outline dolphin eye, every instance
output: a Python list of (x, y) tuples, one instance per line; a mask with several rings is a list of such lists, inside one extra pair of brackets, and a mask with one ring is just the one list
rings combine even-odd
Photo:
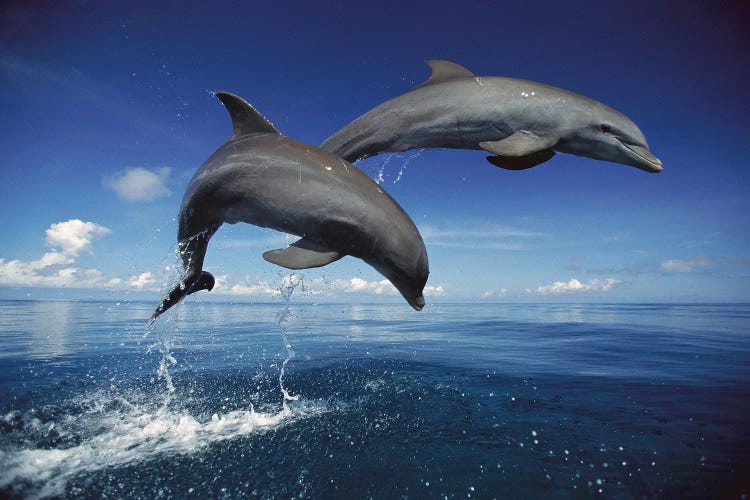
[(603, 124), (600, 127), (601, 131), (605, 133), (609, 133), (611, 131), (611, 127), (609, 125)]

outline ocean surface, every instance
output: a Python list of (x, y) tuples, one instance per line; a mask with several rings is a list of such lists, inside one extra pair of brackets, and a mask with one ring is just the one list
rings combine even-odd
[(432, 304), (419, 313), (404, 305), (303, 304), (304, 303), (226, 304), (187, 301), (148, 330), (145, 325), (155, 303), (0, 301), (0, 496), (20, 497), (213, 498), (263, 497), (486, 498), (742, 498), (750, 488), (750, 305), (570, 304)]

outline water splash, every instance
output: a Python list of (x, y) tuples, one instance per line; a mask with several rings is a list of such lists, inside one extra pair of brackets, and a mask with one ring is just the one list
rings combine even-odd
[[(179, 244), (173, 244), (169, 253), (162, 261), (162, 274), (159, 303), (166, 299), (173, 288), (179, 284), (181, 288), (184, 288), (184, 278), (186, 270), (180, 251), (181, 247)], [(146, 325), (143, 340), (147, 337), (154, 331), (154, 321), (149, 321)]]
[[(145, 331), (141, 339), (144, 340), (156, 331), (156, 341), (147, 348), (147, 355), (156, 350), (160, 351), (161, 357), (157, 371), (157, 378), (164, 381), (167, 389), (163, 399), (163, 406), (169, 405), (175, 392), (175, 387), (169, 369), (177, 363), (172, 350), (178, 335), (178, 322), (172, 321), (175, 314), (179, 314), (179, 307), (174, 307), (170, 315), (162, 319), (158, 326), (153, 318), (146, 324)], [(166, 299), (174, 288), (179, 286), (183, 291), (186, 287), (185, 278), (187, 269), (193, 257), (192, 253), (185, 253), (195, 239), (205, 237), (209, 230), (205, 230), (172, 246), (169, 256), (162, 263), (162, 271), (161, 290), (159, 303)]]
[(282, 339), (286, 355), (282, 363), (279, 375), (279, 383), (283, 398), (283, 408), (287, 410), (287, 401), (292, 401), (297, 400), (300, 396), (291, 395), (284, 386), (283, 379), (287, 364), (295, 357), (295, 353), (288, 339), (289, 323), (292, 316), (291, 303), (291, 297), (297, 287), (301, 285), (304, 291), (303, 279), (304, 273), (292, 273), (282, 279), (280, 291), (283, 302), (283, 308), (278, 318), (277, 323)]
[[(159, 323), (151, 321), (146, 325), (144, 335), (140, 338), (144, 340), (156, 331), (156, 341), (149, 346), (145, 353), (149, 354), (157, 349), (161, 356), (157, 372), (157, 377), (165, 382), (167, 392), (164, 397), (163, 405), (165, 406), (169, 404), (175, 391), (175, 387), (168, 369), (178, 363), (172, 353), (172, 349), (176, 340), (178, 332), (177, 322), (172, 321), (174, 315), (179, 309), (175, 307), (173, 312)], [(185, 242), (172, 245), (169, 257), (164, 260), (162, 264), (161, 297), (159, 302), (165, 299), (173, 288), (178, 285), (184, 289), (185, 285), (184, 278), (186, 270), (182, 254)], [(192, 238), (196, 238), (202, 235), (198, 234)]]
[(420, 156), (424, 149), (419, 149), (414, 153), (408, 156), (405, 160), (398, 173), (396, 178), (393, 182), (394, 184), (400, 181), (408, 166), (411, 160), (415, 159)]
[(175, 388), (168, 368), (177, 364), (177, 361), (171, 353), (171, 349), (174, 338), (171, 338), (164, 342), (160, 348), (162, 355), (157, 372), (157, 376), (165, 381), (168, 396), (169, 396), (175, 393)]
[[(214, 443), (263, 433), (328, 412), (329, 408), (318, 402), (300, 401), (279, 411), (270, 408), (257, 410), (251, 405), (250, 410), (235, 410), (224, 414), (210, 413), (195, 415), (154, 403), (153, 396), (135, 389), (126, 394), (118, 394), (108, 391), (99, 391), (66, 403), (66, 407), (59, 407), (53, 420), (48, 421), (40, 420), (32, 411), (22, 414), (15, 412), (0, 416), (0, 423), (27, 435), (28, 448), (0, 452), (0, 489), (12, 488), (20, 497), (41, 498), (52, 496), (64, 496), (67, 481), (80, 473), (93, 472), (111, 467), (126, 466), (150, 460), (162, 454), (188, 454), (200, 452)], [(63, 437), (54, 445), (45, 444), (51, 434)], [(209, 401), (198, 401), (200, 406), (211, 406)]]

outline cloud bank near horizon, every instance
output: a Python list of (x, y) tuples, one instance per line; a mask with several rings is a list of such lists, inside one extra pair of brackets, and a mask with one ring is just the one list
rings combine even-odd
[[(97, 269), (79, 267), (76, 263), (82, 253), (93, 254), (93, 243), (112, 232), (109, 228), (93, 222), (85, 222), (77, 218), (52, 224), (47, 230), (45, 242), (52, 250), (45, 253), (37, 260), (25, 261), (17, 259), (9, 260), (0, 257), (0, 286), (94, 289), (160, 292), (159, 272), (143, 271), (126, 277), (112, 277)], [(329, 281), (319, 278), (304, 280), (304, 273), (287, 275), (275, 280), (252, 280), (248, 278), (238, 281), (227, 275), (218, 276), (213, 294), (258, 297), (272, 297), (281, 296), (284, 290), (297, 281), (301, 284), (301, 290), (310, 295), (332, 297), (342, 294), (366, 294), (378, 296), (399, 296), (398, 290), (386, 279), (370, 281), (358, 277)], [(424, 294), (435, 297), (445, 296), (445, 288), (441, 285), (425, 287)]]
[[(95, 222), (71, 219), (51, 224), (45, 231), (45, 245), (50, 248), (37, 259), (28, 260), (0, 258), (0, 286), (90, 289), (130, 292), (136, 291), (157, 293), (161, 291), (161, 278), (165, 270), (142, 269), (128, 275), (112, 276), (103, 271), (81, 265), (85, 256), (94, 254), (95, 242), (113, 233), (111, 229)], [(366, 280), (360, 277), (331, 279), (304, 277), (304, 272), (274, 279), (252, 278), (237, 279), (229, 274), (219, 275), (212, 295), (223, 295), (265, 298), (281, 296), (290, 279), (301, 279), (300, 292), (311, 296), (343, 298), (349, 296), (398, 297), (399, 293), (387, 279)], [(436, 298), (526, 300), (535, 297), (560, 297), (578, 295), (605, 295), (621, 287), (623, 281), (614, 275), (587, 280), (572, 278), (527, 288), (478, 291), (474, 295), (462, 293), (459, 289), (444, 283), (425, 286), (424, 293), (426, 297)], [(684, 275), (711, 268), (716, 260), (708, 255), (657, 261), (651, 264), (651, 275), (667, 277)], [(500, 227), (491, 233), (493, 238), (505, 235), (535, 237), (540, 235)], [(433, 228), (431, 234), (446, 237), (463, 237), (463, 232), (438, 230)], [(738, 261), (737, 266), (746, 262)]]

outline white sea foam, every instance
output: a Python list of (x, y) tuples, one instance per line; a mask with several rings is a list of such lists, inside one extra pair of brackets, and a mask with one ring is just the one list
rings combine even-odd
[(38, 498), (63, 494), (66, 481), (75, 474), (135, 463), (149, 459), (161, 454), (188, 454), (197, 452), (214, 443), (266, 432), (327, 412), (329, 408), (321, 403), (306, 401), (285, 402), (281, 410), (273, 411), (240, 410), (200, 417), (162, 407), (150, 409), (118, 399), (116, 411), (109, 407), (114, 401), (89, 402), (90, 410), (73, 418), (60, 417), (59, 422), (43, 422), (33, 427), (62, 430), (61, 434), (76, 435), (80, 444), (74, 446), (48, 449), (34, 448), (0, 451), (0, 489), (23, 483), (25, 497)]

